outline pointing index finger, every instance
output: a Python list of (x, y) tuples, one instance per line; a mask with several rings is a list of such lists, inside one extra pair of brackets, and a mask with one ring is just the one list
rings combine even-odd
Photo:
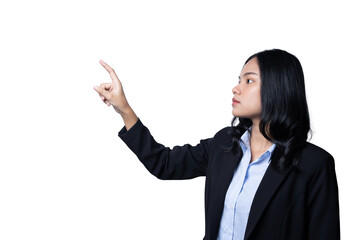
[(119, 82), (119, 80), (114, 70), (106, 63), (102, 60), (99, 61), (102, 66), (108, 71), (113, 81), (116, 80), (118, 80)]

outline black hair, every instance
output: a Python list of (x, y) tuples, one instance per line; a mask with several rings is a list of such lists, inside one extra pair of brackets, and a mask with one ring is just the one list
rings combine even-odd
[[(246, 60), (245, 64), (255, 57), (260, 68), (261, 86), (261, 105), (262, 109), (259, 129), (263, 136), (268, 140), (276, 144), (274, 151), (271, 158), (271, 165), (280, 172), (284, 172), (290, 167), (299, 165), (295, 155), (297, 151), (305, 146), (308, 137), (308, 133), (311, 132), (309, 113), (306, 98), (304, 78), (303, 70), (299, 61), (295, 56), (285, 51), (276, 49), (262, 51), (251, 56)], [(239, 144), (239, 140), (243, 133), (251, 127), (252, 121), (247, 118), (234, 117), (232, 121), (231, 135), (232, 137), (232, 146), (231, 150), (241, 158), (243, 154), (242, 150)]]

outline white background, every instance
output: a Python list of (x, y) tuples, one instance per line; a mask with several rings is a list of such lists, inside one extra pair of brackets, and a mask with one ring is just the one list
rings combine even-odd
[(252, 1), (151, 0), (114, 1), (44, 1), (0, 1), (0, 103), (1, 107), (0, 146), (0, 239), (202, 239), (204, 232), (204, 178), (184, 181), (161, 181), (150, 175), (117, 135), (123, 124), (121, 117), (102, 102), (92, 86), (110, 81), (110, 77), (97, 61), (102, 59), (115, 69), (122, 82), (129, 101), (137, 114), (150, 129), (156, 140), (170, 147), (187, 143), (196, 144), (200, 139), (210, 137), (231, 122), (231, 89), (235, 85), (243, 63), (251, 54), (265, 49), (280, 48), (296, 55), (302, 63), (305, 75), (308, 99), (314, 136), (311, 141), (329, 151), (335, 157), (340, 196), (342, 239), (359, 239), (358, 222), (360, 196), (358, 192), (359, 170), (359, 62), (358, 6), (356, 1)]

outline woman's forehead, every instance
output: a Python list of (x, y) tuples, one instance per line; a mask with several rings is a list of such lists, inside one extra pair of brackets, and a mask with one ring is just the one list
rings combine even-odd
[(240, 77), (246, 76), (247, 75), (251, 73), (252, 74), (260, 75), (260, 71), (258, 63), (256, 58), (252, 58), (251, 60), (246, 63), (243, 67)]

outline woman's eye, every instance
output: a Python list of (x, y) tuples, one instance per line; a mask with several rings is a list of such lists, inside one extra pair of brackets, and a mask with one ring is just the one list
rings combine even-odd
[(254, 80), (248, 79), (247, 78), (247, 83), (252, 83), (253, 81)]

